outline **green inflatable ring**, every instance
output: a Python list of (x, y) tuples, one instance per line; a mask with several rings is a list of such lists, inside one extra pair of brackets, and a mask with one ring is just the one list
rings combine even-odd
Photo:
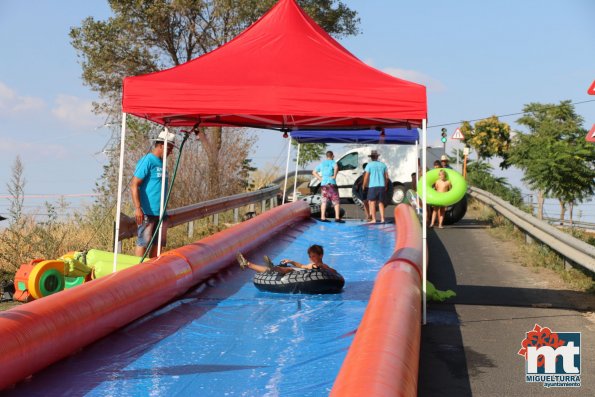
[[(466, 182), (462, 175), (452, 169), (446, 168), (439, 168), (428, 171), (426, 175), (428, 182), (424, 182), (423, 175), (417, 182), (419, 198), (423, 198), (424, 188), (428, 187), (426, 200), (429, 205), (442, 206), (448, 206), (453, 205), (460, 201), (464, 196), (466, 194), (467, 186)], [(434, 183), (439, 179), (439, 173), (442, 169), (445, 171), (452, 185), (451, 191), (445, 192), (437, 192), (433, 187)]]

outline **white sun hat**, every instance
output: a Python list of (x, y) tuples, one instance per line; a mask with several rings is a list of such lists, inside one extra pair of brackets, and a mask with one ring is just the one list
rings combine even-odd
[(176, 136), (174, 133), (169, 132), (168, 128), (166, 128), (162, 131), (161, 131), (157, 138), (152, 139), (153, 141), (158, 142), (165, 142), (167, 139), (167, 143), (172, 145), (177, 148), (175, 140)]

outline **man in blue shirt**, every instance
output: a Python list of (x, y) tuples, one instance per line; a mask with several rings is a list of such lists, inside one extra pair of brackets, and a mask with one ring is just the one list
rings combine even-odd
[(378, 160), (379, 155), (376, 150), (373, 150), (369, 156), (372, 161), (368, 163), (365, 169), (363, 186), (368, 188), (367, 198), (370, 206), (369, 212), (371, 219), (370, 223), (376, 223), (376, 202), (378, 202), (380, 212), (381, 222), (385, 223), (385, 209), (384, 204), (386, 193), (388, 189), (388, 173), (386, 165)]
[(340, 219), (340, 200), (337, 187), (336, 178), (338, 171), (338, 166), (334, 159), (334, 155), (332, 151), (326, 151), (326, 160), (321, 162), (312, 173), (316, 178), (320, 180), (322, 191), (321, 218), (321, 222), (329, 222), (326, 218), (326, 211), (327, 201), (331, 201), (335, 210), (335, 222), (343, 223), (344, 221)]
[[(163, 161), (165, 141), (167, 141), (167, 155), (169, 156), (174, 148), (175, 138), (175, 134), (171, 133), (166, 129), (159, 134), (155, 142), (151, 152), (142, 157), (138, 162), (130, 185), (131, 189), (132, 200), (135, 207), (135, 217), (137, 225), (137, 240), (135, 251), (135, 256), (143, 256), (155, 231), (159, 220), (161, 200), (162, 175), (163, 169)], [(166, 240), (167, 224), (165, 220), (162, 223), (162, 246), (166, 246)], [(151, 249), (148, 257), (155, 257), (157, 254), (157, 247), (156, 240)], [(167, 197), (167, 173), (166, 178), (165, 197)]]

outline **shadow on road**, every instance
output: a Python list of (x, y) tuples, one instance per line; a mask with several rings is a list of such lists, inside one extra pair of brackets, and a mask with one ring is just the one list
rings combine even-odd
[[(451, 303), (442, 303), (438, 304), (429, 302), (427, 308), (427, 323), (422, 327), (421, 338), (420, 366), (419, 370), (418, 396), (443, 396), (448, 395), (464, 397), (471, 396), (471, 390), (465, 350), (463, 344), (459, 321), (455, 306)], [(431, 229), (428, 233), (428, 249), (431, 253), (428, 268), (428, 278), (440, 289), (457, 289), (454, 267), (446, 248)], [(440, 266), (432, 265), (432, 258), (439, 258)]]

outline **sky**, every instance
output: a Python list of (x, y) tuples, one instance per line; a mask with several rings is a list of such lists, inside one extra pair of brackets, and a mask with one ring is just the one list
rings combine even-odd
[[(342, 0), (351, 8), (357, 11), (361, 20), (359, 35), (340, 39), (341, 44), (363, 61), (390, 74), (426, 85), (428, 93), (429, 143), (438, 146), (441, 126), (445, 126), (450, 136), (461, 121), (520, 112), (526, 103), (558, 103), (561, 99), (575, 102), (594, 101), (576, 105), (576, 111), (585, 118), (585, 128), (590, 129), (595, 122), (595, 96), (589, 96), (586, 91), (595, 78), (595, 2), (591, 0), (515, 0), (453, 1), (431, 0), (406, 1), (390, 0)], [(26, 182), (25, 194), (47, 196), (42, 198), (27, 197), (25, 205), (32, 209), (45, 200), (56, 200), (51, 195), (67, 194), (75, 209), (88, 198), (100, 176), (105, 160), (103, 152), (112, 135), (103, 118), (93, 115), (90, 104), (98, 97), (81, 81), (81, 67), (68, 35), (70, 29), (89, 16), (99, 19), (109, 18), (110, 10), (106, 0), (77, 1), (73, 0), (0, 0), (0, 48), (3, 54), (0, 69), (0, 216), (7, 213), (7, 185), (16, 156), (22, 157)], [(278, 133), (254, 132), (259, 139), (251, 156), (258, 167), (277, 165), (284, 169), (288, 143)], [(527, 192), (521, 181), (521, 173), (515, 170), (501, 171), (496, 167), (496, 172)], [(582, 220), (595, 222), (595, 204), (591, 202), (582, 206)], [(520, 116), (501, 117), (515, 129), (521, 129), (514, 121)], [(448, 140), (447, 151), (460, 146), (457, 141)], [(545, 209), (552, 215), (558, 211), (553, 203)], [(332, 146), (337, 155), (345, 148)]]

